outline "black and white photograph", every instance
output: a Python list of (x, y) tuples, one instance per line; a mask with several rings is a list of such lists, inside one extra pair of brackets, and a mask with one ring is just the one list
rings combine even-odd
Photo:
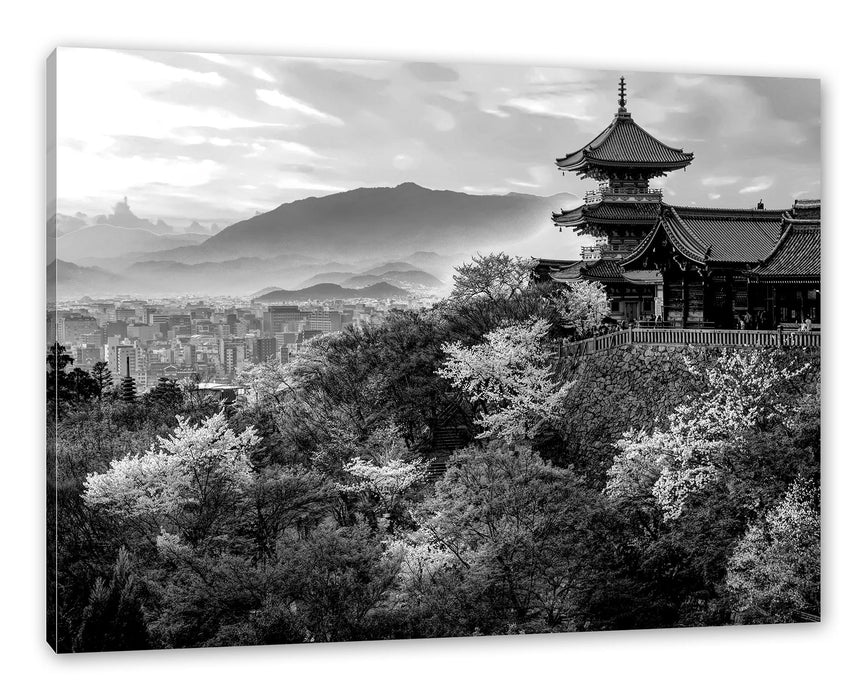
[(46, 640), (59, 653), (815, 623), (821, 622), (821, 81), (811, 78), (748, 76), (594, 68), (60, 47), (48, 58), (48, 175), (46, 356), (47, 504)]

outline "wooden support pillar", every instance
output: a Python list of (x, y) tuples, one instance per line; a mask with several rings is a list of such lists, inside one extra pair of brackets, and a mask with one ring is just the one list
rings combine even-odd
[(682, 327), (686, 329), (689, 311), (689, 295), (688, 272), (688, 267), (686, 266), (682, 272), (682, 298), (683, 302), (682, 313)]

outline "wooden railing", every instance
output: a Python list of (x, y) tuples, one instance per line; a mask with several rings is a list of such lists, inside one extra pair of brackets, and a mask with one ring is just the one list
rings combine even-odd
[(628, 344), (663, 345), (688, 345), (730, 347), (821, 347), (821, 331), (778, 330), (774, 331), (759, 330), (708, 329), (656, 328), (634, 328), (573, 342), (563, 342), (559, 344), (558, 355), (560, 359), (570, 357), (586, 355)]

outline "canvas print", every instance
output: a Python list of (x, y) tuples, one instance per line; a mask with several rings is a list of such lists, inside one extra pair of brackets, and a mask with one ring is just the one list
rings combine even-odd
[(820, 621), (821, 114), (819, 80), (597, 69), (60, 48), (48, 60), (47, 405), (47, 638), (58, 653), (813, 622)]

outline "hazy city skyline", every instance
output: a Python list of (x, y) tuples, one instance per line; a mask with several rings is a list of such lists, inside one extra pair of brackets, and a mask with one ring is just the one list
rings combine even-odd
[(669, 201), (707, 206), (753, 206), (761, 198), (771, 207), (786, 207), (797, 197), (820, 197), (820, 85), (817, 80), (650, 73), (621, 69), (611, 70), (479, 64), (453, 64), (63, 48), (58, 55), (58, 212), (102, 214), (127, 195), (139, 216), (177, 221), (229, 222), (299, 199), (363, 187), (393, 186), (410, 180), (428, 188), (487, 194), (514, 192), (543, 195), (570, 192), (580, 195), (594, 183), (560, 175), (552, 160), (580, 147), (597, 134), (615, 113), (617, 79), (622, 73), (628, 81), (628, 106), (639, 124), (669, 144), (695, 153), (694, 165), (659, 181)]

